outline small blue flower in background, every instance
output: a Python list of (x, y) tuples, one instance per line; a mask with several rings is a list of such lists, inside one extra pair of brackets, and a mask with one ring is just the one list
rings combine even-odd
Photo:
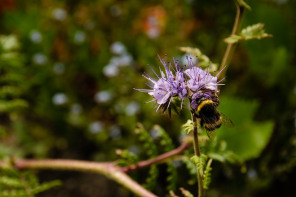
[(218, 105), (219, 103), (218, 97), (217, 95), (219, 91), (217, 87), (219, 85), (224, 85), (217, 81), (217, 77), (220, 73), (215, 76), (211, 75), (210, 72), (204, 70), (196, 65), (193, 64), (192, 58), (187, 58), (188, 66), (189, 68), (185, 69), (186, 66), (182, 67), (178, 65), (178, 61), (173, 58), (173, 65), (165, 59), (159, 58), (164, 68), (164, 71), (160, 69), (160, 76), (152, 69), (152, 70), (158, 79), (151, 78), (148, 74), (142, 75), (151, 82), (154, 84), (152, 86), (148, 85), (151, 89), (135, 89), (139, 91), (147, 93), (153, 97), (153, 101), (155, 101), (158, 105), (157, 111), (160, 108), (164, 109), (164, 111), (169, 108), (173, 98), (176, 97), (180, 98), (182, 100), (181, 105), (182, 109), (183, 99), (188, 98), (189, 99), (191, 108), (196, 109), (199, 100), (203, 98), (209, 99)]

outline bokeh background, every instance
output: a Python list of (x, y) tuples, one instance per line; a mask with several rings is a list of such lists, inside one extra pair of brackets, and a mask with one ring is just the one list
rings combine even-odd
[[(189, 111), (183, 110), (180, 115), (173, 114), (171, 118), (155, 111), (155, 103), (144, 103), (151, 100), (149, 95), (138, 92), (132, 88), (147, 88), (145, 79), (141, 76), (144, 72), (153, 75), (149, 65), (157, 70), (160, 64), (157, 56), (166, 57), (171, 61), (173, 57), (185, 64), (186, 55), (177, 48), (185, 46), (197, 47), (215, 63), (220, 63), (227, 45), (223, 41), (231, 32), (236, 12), (234, 2), (214, 0), (203, 1), (189, 0), (183, 1), (91, 0), (87, 1), (75, 0), (62, 1), (54, 0), (0, 0), (0, 32), (1, 36), (0, 87), (0, 158), (4, 159), (11, 155), (27, 158), (64, 158), (97, 161), (114, 161), (119, 158), (116, 154), (116, 149), (126, 149), (137, 155), (142, 159), (147, 159), (143, 153), (141, 145), (134, 133), (137, 123), (141, 122), (148, 131), (153, 131), (153, 125), (157, 124), (165, 129), (175, 146), (180, 145), (181, 127), (190, 117)], [(252, 9), (244, 14), (243, 27), (261, 22), (265, 24), (266, 32), (274, 36), (260, 40), (245, 41), (239, 44), (227, 71), (225, 85), (221, 89), (220, 110), (232, 119), (235, 125), (234, 129), (220, 128), (217, 138), (227, 143), (227, 149), (241, 162), (214, 162), (209, 196), (296, 196), (295, 188), (296, 164), (296, 79), (296, 50), (295, 46), (296, 24), (296, 2), (292, 0), (258, 0), (248, 2)], [(40, 194), (37, 196), (133, 196), (130, 192), (104, 177), (87, 173), (42, 171), (38, 173), (41, 182), (58, 178), (63, 181), (63, 186)], [(182, 186), (194, 192), (196, 185), (189, 181), (192, 177), (183, 163), (176, 162), (178, 180), (177, 187)], [(166, 181), (160, 177), (153, 191), (162, 197), (168, 193), (164, 188)], [(144, 183), (145, 170), (131, 174), (139, 183)], [(165, 166), (159, 165), (160, 173), (165, 170)], [(213, 145), (215, 150), (221, 145)]]

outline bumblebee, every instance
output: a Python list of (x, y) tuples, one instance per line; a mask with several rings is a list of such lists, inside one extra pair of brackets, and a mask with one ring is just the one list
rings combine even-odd
[(198, 118), (202, 119), (200, 123), (202, 127), (204, 127), (209, 138), (212, 140), (215, 138), (216, 134), (215, 130), (221, 127), (222, 123), (229, 127), (233, 127), (233, 123), (232, 122), (228, 117), (218, 111), (217, 108), (219, 101), (215, 102), (211, 100), (203, 98), (204, 99), (200, 99), (197, 106), (197, 110), (198, 114), (195, 114), (197, 118)]

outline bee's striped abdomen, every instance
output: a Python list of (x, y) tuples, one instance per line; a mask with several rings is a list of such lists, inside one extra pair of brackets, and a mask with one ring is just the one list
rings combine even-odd
[(201, 101), (198, 107), (198, 112), (204, 126), (207, 131), (213, 131), (221, 126), (222, 122), (222, 118), (219, 112), (218, 111), (216, 106), (213, 101), (206, 99), (208, 100), (205, 100)]

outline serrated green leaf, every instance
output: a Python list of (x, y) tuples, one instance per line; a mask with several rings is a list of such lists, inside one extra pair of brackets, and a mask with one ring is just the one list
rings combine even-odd
[(242, 30), (240, 34), (244, 40), (255, 39), (260, 39), (268, 37), (272, 37), (272, 35), (266, 33), (264, 29), (264, 25), (263, 23), (259, 23), (247, 27)]
[(236, 43), (242, 40), (259, 39), (270, 37), (272, 37), (272, 35), (266, 33), (264, 29), (264, 24), (260, 23), (259, 23), (247, 27), (242, 30), (238, 35), (230, 35), (228, 38), (224, 39), (225, 42), (230, 44), (235, 43)]
[(227, 38), (223, 40), (225, 41), (225, 42), (229, 44), (236, 43), (240, 40), (242, 39), (242, 37), (238, 35), (232, 35)]

